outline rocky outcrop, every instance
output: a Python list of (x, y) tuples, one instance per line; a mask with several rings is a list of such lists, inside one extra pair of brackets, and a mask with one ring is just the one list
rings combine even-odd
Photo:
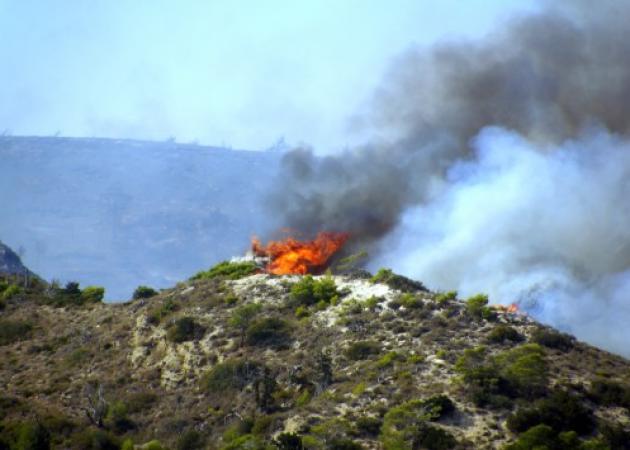
[(21, 260), (17, 253), (16, 253), (9, 247), (4, 244), (0, 240), (0, 274), (23, 275), (27, 274), (32, 275), (32, 272), (28, 268), (23, 265)]

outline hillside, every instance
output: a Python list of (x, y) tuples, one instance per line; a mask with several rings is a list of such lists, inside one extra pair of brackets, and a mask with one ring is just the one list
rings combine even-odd
[(135, 300), (122, 304), (104, 304), (93, 290), (34, 282), (27, 288), (1, 287), (4, 299), (0, 320), (0, 448), (104, 449), (158, 448), (180, 449), (465, 449), (630, 449), (630, 362), (536, 323), (521, 313), (488, 306), (484, 295), (462, 300), (453, 293), (430, 293), (422, 285), (384, 270), (374, 276), (360, 271), (344, 275), (309, 277), (254, 274), (251, 263), (224, 264), (158, 293), (148, 288), (138, 289)]
[(4, 244), (0, 240), (0, 274), (13, 275), (32, 275), (32, 273), (29, 269), (24, 266), (18, 254), (17, 254), (10, 248)]
[(105, 285), (108, 300), (127, 300), (139, 283), (162, 287), (170, 286), (200, 267), (208, 266), (245, 250), (253, 233), (264, 233), (268, 224), (262, 219), (268, 217), (263, 196), (272, 180), (280, 157), (279, 153), (246, 151), (179, 143), (106, 139), (0, 136), (0, 236), (7, 245), (24, 248), (23, 259), (30, 268), (44, 278)]

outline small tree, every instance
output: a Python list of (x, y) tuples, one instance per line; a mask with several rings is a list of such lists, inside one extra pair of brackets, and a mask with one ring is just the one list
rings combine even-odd
[(149, 298), (154, 296), (158, 294), (158, 292), (152, 288), (147, 286), (141, 285), (136, 288), (134, 292), (132, 297), (134, 300), (141, 299)]
[(81, 292), (80, 296), (83, 303), (97, 303), (103, 301), (105, 290), (103, 287), (95, 286), (89, 286), (84, 288)]
[(229, 322), (230, 325), (238, 329), (240, 333), (240, 345), (242, 346), (244, 342), (247, 329), (255, 318), (260, 312), (263, 306), (259, 303), (250, 303), (238, 307), (233, 312)]

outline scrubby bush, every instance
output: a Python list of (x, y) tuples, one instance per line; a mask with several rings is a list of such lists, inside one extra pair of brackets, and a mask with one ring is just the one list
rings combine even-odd
[(426, 287), (422, 283), (394, 273), (391, 269), (381, 268), (377, 272), (370, 280), (373, 283), (380, 283), (385, 284), (391, 288), (403, 292), (413, 293), (419, 291), (427, 291)]
[(290, 297), (294, 306), (308, 306), (321, 303), (326, 306), (334, 302), (339, 294), (335, 283), (332, 277), (326, 276), (318, 280), (314, 279), (311, 275), (306, 275), (291, 286)]
[(20, 450), (50, 450), (51, 438), (49, 431), (38, 422), (32, 421), (34, 422), (26, 422), (19, 425), (16, 431), (16, 441), (15, 446), (12, 446), (11, 449)]
[(589, 398), (600, 405), (609, 406), (620, 406), (630, 408), (630, 387), (615, 381), (604, 379), (597, 379), (592, 382), (590, 388), (588, 391)]
[(472, 318), (480, 320), (482, 319), (489, 320), (493, 320), (496, 318), (496, 314), (493, 309), (487, 306), (488, 302), (488, 296), (484, 294), (478, 294), (471, 297), (466, 300), (466, 311)]
[(155, 393), (147, 391), (141, 391), (128, 394), (125, 398), (125, 405), (127, 406), (129, 413), (133, 414), (146, 411), (148, 409), (157, 401), (158, 397)]
[(17, 285), (13, 284), (5, 284), (4, 288), (0, 290), (0, 300), (4, 301), (8, 301), (15, 297), (21, 293), (22, 293), (22, 289)]
[(247, 327), (245, 341), (248, 345), (265, 347), (282, 348), (288, 347), (292, 339), (292, 328), (288, 321), (275, 317), (268, 317), (255, 320)]
[(401, 306), (407, 309), (421, 309), (424, 305), (423, 301), (419, 298), (410, 293), (405, 293), (399, 297), (398, 302)]
[(191, 280), (197, 280), (219, 278), (234, 280), (248, 276), (259, 270), (255, 263), (250, 261), (241, 262), (222, 261), (224, 262), (219, 263), (208, 270), (199, 272), (192, 277)]
[(507, 405), (509, 397), (514, 398), (518, 397), (533, 398), (544, 393), (547, 383), (547, 367), (542, 349), (537, 344), (526, 344), (500, 353), (493, 357), (489, 357), (486, 347), (479, 347), (465, 350), (463, 355), (456, 362), (455, 369), (462, 375), (463, 381), (467, 384), (469, 393), (473, 402), (479, 406), (485, 406), (501, 407)]
[(106, 425), (118, 433), (123, 433), (134, 428), (135, 426), (128, 416), (128, 409), (124, 402), (120, 401), (116, 401), (109, 404), (105, 420)]
[(157, 305), (151, 309), (148, 314), (148, 322), (154, 325), (158, 324), (167, 316), (179, 308), (171, 298), (166, 298), (161, 304)]
[(494, 327), (487, 337), (488, 342), (501, 344), (507, 342), (517, 343), (524, 340), (523, 336), (514, 328), (508, 325), (501, 324)]
[(457, 291), (450, 291), (446, 292), (438, 293), (435, 297), (435, 301), (439, 304), (443, 304), (448, 302), (449, 301), (453, 301), (457, 299)]
[(579, 398), (565, 391), (558, 390), (553, 392), (548, 398), (541, 399), (535, 402), (533, 406), (519, 409), (508, 417), (507, 425), (510, 430), (516, 432), (522, 432), (538, 424), (544, 424), (552, 428), (556, 433), (566, 431), (574, 431), (581, 435), (590, 433), (593, 429), (595, 425), (592, 412), (582, 404)]
[(178, 319), (173, 324), (168, 330), (166, 336), (171, 342), (179, 343), (202, 338), (205, 333), (205, 328), (191, 317), (186, 316)]
[(386, 450), (410, 450), (418, 448), (437, 449), (453, 449), (457, 443), (453, 436), (446, 431), (428, 424), (427, 421), (438, 420), (454, 409), (452, 402), (446, 396), (437, 396), (427, 400), (412, 400), (392, 408), (385, 414), (379, 438)]
[(214, 366), (204, 378), (202, 384), (209, 392), (220, 393), (229, 390), (240, 390), (255, 379), (263, 368), (260, 363), (238, 359), (230, 359)]
[(30, 338), (34, 326), (29, 322), (21, 320), (0, 319), (0, 345), (6, 345)]
[(358, 434), (361, 436), (373, 437), (378, 435), (381, 429), (382, 421), (380, 418), (371, 416), (360, 416), (355, 422)]
[(85, 450), (119, 450), (120, 446), (119, 440), (116, 437), (104, 430), (91, 428), (87, 428), (72, 436), (70, 448), (75, 448)]
[(241, 344), (244, 342), (247, 329), (262, 309), (262, 305), (259, 303), (249, 303), (238, 307), (233, 311), (229, 321), (229, 324), (239, 330), (241, 337)]
[(303, 442), (301, 436), (295, 433), (280, 433), (275, 439), (273, 443), (278, 450), (303, 450), (304, 448)]
[(94, 286), (87, 286), (82, 290), (80, 295), (81, 299), (81, 303), (95, 303), (102, 302), (104, 297), (105, 291), (104, 287)]
[(204, 450), (205, 440), (202, 434), (195, 430), (191, 429), (181, 434), (177, 440), (175, 448), (177, 450)]
[(347, 358), (351, 360), (361, 360), (368, 359), (374, 355), (377, 355), (380, 351), (381, 347), (379, 343), (374, 341), (360, 341), (356, 342), (353, 342), (348, 348), (345, 353)]
[(534, 342), (549, 348), (556, 349), (565, 352), (571, 350), (575, 344), (575, 338), (565, 333), (562, 333), (552, 329), (543, 328), (539, 328), (532, 333), (531, 340)]
[(517, 441), (504, 447), (504, 450), (546, 450), (559, 449), (557, 434), (551, 427), (543, 424), (539, 424), (529, 429), (518, 437)]
[(158, 295), (158, 292), (154, 289), (150, 287), (142, 285), (137, 287), (134, 291), (132, 298), (135, 300), (140, 299), (144, 299), (152, 297)]

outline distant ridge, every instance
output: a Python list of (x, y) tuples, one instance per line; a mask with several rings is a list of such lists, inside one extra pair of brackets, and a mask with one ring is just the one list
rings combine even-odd
[(18, 254), (9, 247), (0, 241), (0, 274), (17, 275), (34, 275), (26, 266), (24, 266)]

